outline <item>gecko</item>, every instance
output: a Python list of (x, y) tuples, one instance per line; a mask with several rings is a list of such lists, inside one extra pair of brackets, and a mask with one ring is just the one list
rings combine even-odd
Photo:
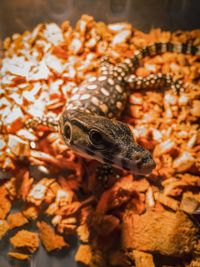
[(27, 124), (29, 128), (34, 124), (42, 124), (54, 126), (59, 126), (61, 134), (67, 146), (80, 156), (97, 160), (107, 166), (112, 166), (129, 172), (138, 175), (149, 175), (156, 166), (156, 164), (150, 152), (135, 141), (133, 134), (128, 125), (120, 121), (120, 117), (125, 107), (128, 97), (134, 90), (143, 89), (153, 89), (165, 87), (170, 87), (179, 94), (184, 86), (181, 80), (175, 80), (171, 74), (152, 74), (146, 77), (138, 77), (134, 74), (143, 58), (155, 56), (167, 52), (171, 52), (196, 55), (200, 55), (200, 48), (187, 43), (182, 44), (167, 42), (169, 43), (155, 43), (135, 52), (132, 58), (127, 58), (121, 63), (113, 65), (106, 59), (101, 60), (99, 71), (99, 75), (89, 78), (80, 85), (72, 90), (72, 95), (69, 99), (60, 117), (59, 121), (55, 121), (54, 119), (49, 117), (39, 118), (32, 118)]

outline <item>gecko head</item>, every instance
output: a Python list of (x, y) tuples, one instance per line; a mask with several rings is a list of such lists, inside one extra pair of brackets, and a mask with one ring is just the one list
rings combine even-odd
[(118, 168), (127, 170), (132, 173), (142, 175), (149, 174), (156, 166), (154, 161), (150, 152), (137, 144), (134, 140), (133, 135), (128, 125), (119, 121), (109, 119), (105, 117), (93, 115), (79, 111), (64, 111), (60, 119), (60, 128), (66, 144), (78, 154), (84, 157), (94, 159), (103, 163), (112, 165)]

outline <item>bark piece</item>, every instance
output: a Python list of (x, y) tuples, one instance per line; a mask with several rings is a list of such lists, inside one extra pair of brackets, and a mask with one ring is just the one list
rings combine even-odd
[(39, 222), (38, 221), (37, 225), (39, 229), (40, 233), (39, 232), (40, 238), (43, 244), (48, 252), (53, 251), (55, 250), (64, 248), (69, 247), (69, 245), (64, 239), (62, 236), (56, 234), (53, 228), (45, 222), (43, 221)]
[(21, 226), (27, 223), (28, 223), (28, 221), (25, 216), (21, 213), (23, 212), (19, 212), (11, 214), (10, 214), (7, 219), (7, 220), (9, 224), (10, 229), (13, 229)]
[(8, 232), (9, 228), (9, 226), (6, 220), (0, 220), (0, 241), (4, 235)]
[(122, 244), (124, 249), (130, 249), (149, 252), (152, 253), (159, 253), (163, 255), (175, 256), (179, 257), (192, 252), (197, 237), (196, 236), (198, 230), (197, 228), (186, 214), (181, 211), (174, 213), (167, 211), (149, 211), (144, 214), (140, 216), (131, 212), (126, 212), (124, 218), (122, 226)]
[(182, 210), (187, 213), (192, 214), (196, 214), (200, 213), (200, 197), (199, 193), (198, 195), (193, 194), (189, 192), (190, 193), (184, 193), (181, 201), (180, 208)]
[(38, 234), (36, 233), (25, 230), (22, 230), (18, 232), (10, 239), (11, 244), (16, 248), (25, 248), (32, 253), (36, 251), (38, 249), (39, 245), (39, 241)]
[(142, 267), (146, 266), (151, 267), (155, 267), (154, 261), (153, 260), (153, 256), (151, 254), (144, 252), (138, 251), (134, 250), (136, 251), (133, 251), (133, 255), (135, 262), (136, 267)]
[(28, 260), (30, 256), (26, 254), (22, 253), (14, 252), (9, 252), (8, 255), (9, 256), (16, 259), (21, 260)]

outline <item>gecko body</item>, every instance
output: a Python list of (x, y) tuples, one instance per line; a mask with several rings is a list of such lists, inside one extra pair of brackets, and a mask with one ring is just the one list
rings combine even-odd
[(100, 66), (100, 74), (96, 77), (92, 77), (85, 81), (80, 86), (73, 89), (72, 95), (60, 117), (59, 125), (66, 144), (78, 154), (84, 157), (89, 157), (108, 165), (127, 170), (135, 174), (143, 175), (151, 173), (156, 165), (150, 152), (136, 143), (132, 133), (128, 125), (120, 121), (120, 116), (125, 106), (130, 93), (135, 89), (141, 89), (162, 87), (170, 85), (175, 91), (179, 92), (182, 86), (181, 82), (174, 80), (172, 76), (163, 74), (154, 75), (144, 78), (136, 77), (134, 73), (143, 58), (147, 56), (153, 56), (167, 52), (174, 52), (186, 54), (199, 55), (199, 47), (192, 46), (188, 44), (156, 43), (135, 52), (134, 56), (115, 66), (106, 61)]

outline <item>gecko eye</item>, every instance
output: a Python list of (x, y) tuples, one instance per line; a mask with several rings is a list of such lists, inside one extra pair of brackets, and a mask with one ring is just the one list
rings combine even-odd
[(103, 141), (103, 137), (102, 134), (95, 130), (91, 130), (89, 134), (89, 137), (92, 144), (96, 146), (101, 145), (102, 145)]
[(71, 138), (71, 128), (69, 124), (66, 124), (64, 127), (63, 131), (64, 135), (64, 137), (68, 140), (72, 139)]

